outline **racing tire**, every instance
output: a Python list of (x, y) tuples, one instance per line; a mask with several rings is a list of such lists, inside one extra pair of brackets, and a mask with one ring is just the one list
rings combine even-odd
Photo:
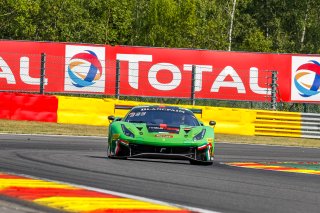
[(190, 164), (193, 165), (209, 165), (207, 166), (212, 165), (213, 165), (213, 161), (204, 161), (190, 160)]
[(111, 149), (109, 144), (108, 143), (107, 150), (107, 158), (113, 159), (114, 157), (111, 153)]
[(123, 156), (119, 156), (113, 155), (112, 156), (110, 147), (108, 144), (107, 151), (107, 158), (112, 159), (118, 159), (127, 160), (127, 157)]

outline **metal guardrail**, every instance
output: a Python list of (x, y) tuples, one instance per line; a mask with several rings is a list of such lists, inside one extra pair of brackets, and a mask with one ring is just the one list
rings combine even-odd
[(255, 129), (255, 135), (274, 136), (294, 137), (313, 138), (320, 138), (320, 114), (312, 113), (289, 113), (285, 112), (263, 111), (257, 111), (256, 115), (256, 119), (254, 123)]
[[(8, 93), (1, 93), (0, 106), (0, 118), (7, 119), (41, 121), (63, 123), (73, 124), (96, 125), (101, 126), (108, 125), (107, 118), (108, 115), (115, 114), (114, 109), (114, 105), (130, 106), (140, 104), (152, 104), (148, 103), (109, 99), (86, 98), (63, 96), (52, 96)], [(227, 108), (206, 107), (197, 107), (196, 112), (203, 114), (202, 120), (207, 123), (211, 120), (217, 120), (216, 133), (246, 135), (255, 135), (310, 138), (320, 139), (320, 114), (312, 113), (301, 113), (259, 110), (254, 110)], [(178, 105), (187, 108), (193, 108), (189, 105)], [(15, 100), (12, 96), (18, 96)], [(41, 111), (46, 108), (45, 112)]]
[(308, 138), (319, 138), (320, 140), (320, 114), (312, 113), (301, 113), (301, 137)]
[(265, 111), (261, 112), (259, 110), (256, 114), (256, 121), (254, 122), (255, 130), (255, 135), (275, 136), (294, 137), (301, 137), (301, 117), (300, 113), (286, 113), (269, 111)]

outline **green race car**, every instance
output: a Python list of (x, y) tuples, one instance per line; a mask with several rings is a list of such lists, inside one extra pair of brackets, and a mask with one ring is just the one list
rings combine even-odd
[(205, 126), (201, 121), (197, 119), (194, 113), (202, 113), (202, 110), (196, 109), (191, 110), (172, 106), (138, 106), (134, 107), (117, 105), (116, 109), (131, 109), (124, 118), (109, 116), (108, 118), (111, 123), (109, 127), (108, 143), (107, 154), (109, 158), (121, 158), (125, 159), (130, 158), (172, 159), (183, 160), (189, 160), (191, 164), (212, 164), (214, 155), (214, 130), (212, 126), (216, 125), (214, 121), (209, 122), (210, 126)]

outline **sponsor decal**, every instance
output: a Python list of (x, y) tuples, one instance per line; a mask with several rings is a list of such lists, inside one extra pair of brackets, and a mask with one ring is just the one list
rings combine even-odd
[(98, 92), (105, 92), (105, 47), (80, 46), (70, 45), (66, 45), (66, 53), (65, 58), (66, 62), (65, 69), (65, 79), (64, 90), (67, 91)]
[(166, 138), (173, 138), (173, 135), (163, 134), (156, 134), (155, 137)]
[(179, 109), (170, 108), (162, 107), (145, 107), (147, 108), (142, 108), (139, 110), (144, 111), (167, 111), (181, 113), (185, 113), (185, 110)]
[[(184, 63), (182, 67), (180, 67), (178, 61), (163, 62), (159, 63), (154, 62), (155, 55), (139, 54), (121, 54), (116, 54), (116, 59), (128, 63), (128, 83), (131, 88), (137, 90), (141, 89), (141, 79), (146, 79), (152, 88), (158, 91), (173, 91), (177, 89), (181, 86), (183, 81), (186, 81), (184, 73), (192, 71), (192, 64)], [(219, 93), (221, 89), (230, 88), (236, 89), (238, 94), (244, 94), (248, 93), (248, 86), (252, 93), (260, 95), (271, 95), (270, 88), (259, 86), (258, 81), (261, 77), (259, 77), (259, 70), (257, 67), (253, 66), (249, 68), (249, 74), (243, 75), (240, 70), (236, 71), (236, 69), (232, 66), (227, 65), (221, 70), (219, 74), (214, 74), (216, 78), (211, 85), (210, 93)], [(201, 92), (208, 81), (203, 76), (214, 72), (214, 68), (212, 65), (200, 64), (194, 64), (196, 69), (195, 76), (195, 92)], [(158, 76), (158, 74), (165, 71), (171, 73), (171, 77), (164, 82)], [(146, 69), (143, 65), (148, 64), (151, 66), (148, 70), (147, 74), (147, 78), (142, 78), (141, 73)], [(245, 84), (249, 83), (249, 85)]]
[(112, 139), (118, 139), (120, 136), (120, 134), (113, 134)]
[(166, 151), (166, 148), (161, 148), (160, 151), (161, 153)]
[(207, 148), (210, 148), (208, 149), (209, 151), (212, 147), (212, 145), (213, 144), (209, 143), (198, 147), (197, 149), (199, 150), (203, 150)]
[[(30, 71), (32, 69), (30, 66), (30, 58), (23, 55), (20, 59), (20, 66), (19, 64), (20, 71), (19, 75), (22, 82), (27, 85), (40, 85), (40, 78), (31, 76)], [(17, 84), (16, 78), (14, 74), (14, 70), (12, 70), (6, 61), (0, 55), (0, 79), (2, 78), (6, 80), (6, 84), (10, 84), (15, 85)], [(44, 85), (48, 85), (48, 80), (45, 76), (44, 79)]]
[(320, 57), (303, 57), (301, 56), (297, 57), (293, 56), (292, 59), (292, 72), (291, 95), (291, 101), (320, 101)]
[(213, 143), (213, 138), (207, 138), (207, 142), (209, 143)]

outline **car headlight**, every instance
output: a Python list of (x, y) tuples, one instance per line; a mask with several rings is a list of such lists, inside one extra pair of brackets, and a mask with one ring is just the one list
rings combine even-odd
[(133, 133), (123, 124), (121, 125), (123, 133), (127, 136), (130, 137), (134, 138), (135, 137)]
[(195, 136), (193, 138), (194, 141), (198, 140), (202, 140), (204, 138), (206, 131), (206, 129), (203, 129), (202, 131)]

